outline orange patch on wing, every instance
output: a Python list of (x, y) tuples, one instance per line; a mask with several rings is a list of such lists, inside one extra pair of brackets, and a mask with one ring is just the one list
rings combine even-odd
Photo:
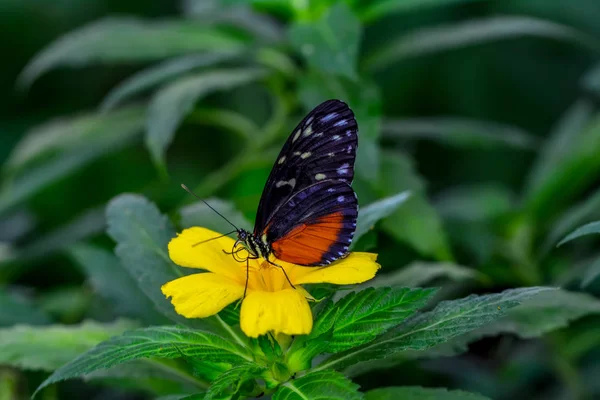
[(302, 224), (292, 230), (284, 237), (272, 243), (273, 254), (279, 259), (292, 263), (300, 265), (315, 265), (320, 263), (332, 244), (338, 241), (339, 234), (343, 226), (344, 216), (340, 211), (317, 219), (313, 224)]

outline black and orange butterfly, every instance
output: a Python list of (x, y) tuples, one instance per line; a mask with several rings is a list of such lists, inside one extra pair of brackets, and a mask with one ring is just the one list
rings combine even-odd
[[(253, 233), (233, 226), (238, 237), (230, 253), (239, 261), (261, 258), (274, 265), (279, 266), (269, 259), (271, 255), (290, 263), (307, 266), (324, 266), (348, 255), (350, 245), (355, 231), (358, 212), (357, 196), (351, 186), (354, 173), (354, 165), (358, 141), (358, 127), (352, 111), (343, 101), (329, 100), (317, 106), (303, 119), (289, 137), (276, 160), (261, 196)], [(242, 250), (247, 250), (248, 258), (239, 260), (238, 253)]]

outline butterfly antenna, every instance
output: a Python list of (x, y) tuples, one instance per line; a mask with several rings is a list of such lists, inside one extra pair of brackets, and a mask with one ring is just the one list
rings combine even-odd
[(219, 236), (204, 240), (200, 242), (193, 244), (192, 247), (214, 240), (221, 238), (226, 236), (238, 232), (236, 231), (233, 231), (220, 235)]
[(182, 188), (205, 204), (212, 210), (217, 214), (220, 216), (232, 226), (235, 228), (236, 232), (240, 230), (230, 221), (224, 216), (211, 206), (204, 200), (191, 191), (185, 184), (181, 184)]

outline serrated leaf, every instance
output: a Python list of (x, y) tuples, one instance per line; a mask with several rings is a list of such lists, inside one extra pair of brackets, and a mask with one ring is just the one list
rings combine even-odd
[(0, 286), (0, 327), (20, 324), (41, 325), (49, 323), (51, 319), (43, 310), (36, 308), (32, 301), (15, 291), (9, 291), (7, 287)]
[(148, 108), (146, 124), (147, 130), (145, 141), (150, 153), (157, 165), (164, 164), (165, 153), (174, 136), (176, 130), (183, 119), (192, 109), (195, 103), (201, 98), (215, 91), (232, 89), (257, 80), (265, 76), (268, 71), (258, 68), (240, 68), (234, 69), (205, 72), (181, 78), (161, 89), (154, 95)]
[(423, 351), (489, 324), (503, 316), (510, 309), (539, 293), (553, 289), (542, 287), (532, 287), (507, 290), (501, 293), (480, 296), (472, 295), (462, 299), (442, 302), (433, 310), (416, 316), (404, 324), (369, 343), (331, 356), (320, 364), (316, 369), (321, 370), (332, 368), (339, 370), (361, 361), (379, 359), (394, 355), (407, 350)]
[(101, 111), (108, 111), (132, 97), (146, 91), (180, 75), (202, 67), (212, 66), (239, 56), (242, 52), (237, 50), (235, 51), (216, 53), (206, 53), (198, 55), (189, 55), (166, 61), (157, 65), (136, 73), (121, 82), (106, 95), (100, 107)]
[(121, 264), (118, 258), (111, 252), (99, 247), (80, 243), (69, 248), (68, 253), (82, 268), (95, 292), (100, 296), (110, 301), (118, 314), (139, 317), (148, 324), (161, 324), (167, 321), (165, 317), (157, 312), (154, 304), (140, 289), (137, 283)]
[(424, 255), (434, 256), (439, 259), (446, 260), (451, 258), (450, 251), (440, 217), (425, 196), (424, 182), (415, 170), (412, 160), (406, 155), (399, 152), (393, 153), (384, 153), (382, 159), (382, 169), (381, 180), (378, 186), (385, 194), (392, 194), (407, 190), (411, 191), (411, 195), (404, 204), (382, 222), (382, 228), (397, 240), (407, 243)]
[(160, 312), (172, 320), (188, 326), (206, 327), (206, 322), (196, 319), (187, 319), (175, 313), (172, 305), (161, 292), (160, 287), (168, 282), (184, 275), (183, 269), (174, 264), (170, 259), (167, 252), (168, 242), (177, 234), (167, 217), (162, 215), (155, 205), (142, 196), (129, 194), (124, 194), (114, 198), (108, 205), (106, 211), (108, 228), (107, 233), (117, 244), (115, 251), (122, 265)]
[(365, 395), (365, 400), (395, 400), (399, 399), (406, 400), (488, 400), (490, 399), (479, 394), (471, 393), (459, 390), (450, 390), (443, 388), (404, 387), (388, 387), (368, 391)]
[(385, 46), (377, 50), (366, 59), (365, 67), (373, 72), (410, 58), (487, 42), (519, 37), (528, 36), (558, 39), (570, 41), (589, 48), (595, 48), (593, 40), (588, 36), (568, 26), (542, 19), (522, 16), (500, 16), (469, 20), (465, 22), (447, 24), (419, 29), (415, 31), (387, 41)]
[(120, 320), (113, 323), (99, 323), (91, 321), (87, 321), (77, 325), (61, 325), (39, 326), (18, 325), (8, 328), (0, 329), (0, 364), (9, 365), (24, 369), (52, 371), (65, 364), (102, 341), (108, 339), (112, 336), (121, 334), (124, 330), (135, 328), (136, 324), (130, 321)]
[(35, 56), (22, 72), (19, 78), (20, 85), (27, 86), (44, 73), (59, 66), (81, 66), (97, 63), (117, 63), (147, 61), (200, 51), (228, 51), (240, 49), (244, 46), (244, 41), (222, 30), (191, 20), (180, 20), (153, 22), (129, 18), (107, 18), (68, 33), (52, 43)]
[(456, 264), (440, 262), (440, 263), (416, 261), (402, 268), (402, 269), (389, 274), (380, 274), (364, 285), (372, 287), (395, 286), (414, 287), (423, 286), (437, 279), (443, 278), (459, 282), (464, 280), (477, 279), (478, 272), (470, 268)]
[(356, 225), (356, 229), (353, 239), (353, 243), (355, 243), (366, 233), (373, 228), (376, 222), (385, 218), (390, 215), (410, 197), (410, 192), (406, 191), (378, 200), (366, 206), (361, 208)]
[(430, 298), (435, 294), (436, 289), (384, 288), (369, 288), (358, 292), (350, 293), (337, 302), (332, 304), (321, 312), (310, 336), (315, 340), (319, 340), (319, 336), (331, 329), (333, 333), (328, 338), (327, 353), (336, 353), (368, 342), (391, 328), (400, 324), (425, 305)]
[(198, 330), (173, 327), (152, 327), (133, 330), (103, 342), (57, 370), (40, 385), (36, 392), (49, 385), (60, 381), (77, 377), (125, 363), (129, 361), (144, 358), (178, 358), (182, 355), (201, 358), (218, 362), (228, 362), (232, 364), (253, 360), (245, 348), (230, 342), (216, 335)]
[[(182, 228), (188, 228), (194, 226), (199, 226), (207, 228), (220, 233), (224, 233), (232, 230), (233, 228), (230, 224), (212, 210), (205, 204), (201, 202), (198, 202), (182, 207), (179, 211), (181, 219), (181, 224)], [(209, 198), (205, 201), (239, 228), (251, 230), (251, 224), (240, 211), (236, 209), (234, 204), (228, 201), (216, 198)]]
[(245, 381), (257, 377), (262, 372), (267, 369), (254, 363), (243, 363), (234, 366), (215, 379), (211, 384), (204, 398), (206, 400), (210, 400), (221, 399), (223, 395), (231, 396), (237, 394)]
[(306, 59), (309, 65), (316, 70), (327, 73), (343, 75), (352, 79), (357, 79), (357, 68), (358, 54), (361, 36), (361, 23), (353, 14), (349, 7), (343, 3), (338, 3), (329, 9), (318, 21), (310, 22), (297, 22), (290, 27), (288, 34), (291, 42)]
[(363, 399), (363, 394), (358, 391), (359, 386), (355, 384), (342, 375), (333, 371), (318, 371), (308, 373), (300, 378), (283, 383), (271, 398), (274, 400), (304, 400), (308, 399), (315, 400), (359, 400)]
[(427, 118), (401, 119), (397, 120), (389, 119), (384, 120), (382, 124), (382, 132), (384, 137), (405, 139), (427, 139), (459, 148), (479, 149), (507, 148), (534, 150), (539, 144), (539, 139), (519, 128), (494, 122), (460, 118), (445, 117), (435, 118)]
[(557, 245), (557, 247), (562, 245), (568, 242), (583, 236), (600, 233), (600, 221), (595, 221), (584, 225), (578, 228), (562, 239)]

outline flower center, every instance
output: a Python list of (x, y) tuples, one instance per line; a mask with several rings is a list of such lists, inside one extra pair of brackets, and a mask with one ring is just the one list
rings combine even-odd
[(262, 258), (250, 261), (248, 275), (248, 290), (275, 292), (290, 288), (291, 288), (290, 284), (285, 276), (284, 271), (279, 267), (272, 265)]

